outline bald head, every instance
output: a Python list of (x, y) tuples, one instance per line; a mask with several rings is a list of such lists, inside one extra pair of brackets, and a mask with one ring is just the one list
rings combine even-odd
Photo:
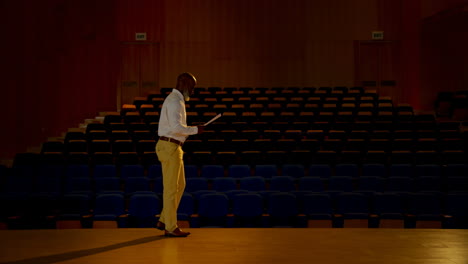
[(186, 72), (184, 72), (178, 76), (177, 81), (176, 89), (181, 92), (184, 96), (185, 101), (189, 101), (190, 97), (193, 93), (194, 88), (196, 84), (196, 79), (194, 75), (190, 73)]

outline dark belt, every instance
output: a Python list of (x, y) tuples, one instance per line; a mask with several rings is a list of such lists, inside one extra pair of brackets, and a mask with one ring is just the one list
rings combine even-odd
[(159, 140), (171, 142), (176, 144), (180, 146), (183, 146), (184, 143), (175, 139), (163, 136), (159, 137)]

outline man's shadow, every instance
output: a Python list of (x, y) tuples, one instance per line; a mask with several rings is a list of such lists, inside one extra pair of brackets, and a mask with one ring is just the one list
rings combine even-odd
[(151, 236), (133, 240), (96, 248), (81, 250), (63, 253), (54, 255), (37, 257), (28, 259), (14, 261), (8, 262), (1, 262), (0, 264), (46, 264), (60, 262), (101, 253), (125, 247), (133, 246), (148, 243), (154, 241), (160, 240), (166, 238), (163, 236)]

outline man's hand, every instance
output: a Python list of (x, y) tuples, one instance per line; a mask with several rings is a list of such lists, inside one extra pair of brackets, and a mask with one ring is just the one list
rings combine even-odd
[(200, 134), (204, 132), (205, 128), (205, 126), (197, 126), (198, 130), (198, 134)]

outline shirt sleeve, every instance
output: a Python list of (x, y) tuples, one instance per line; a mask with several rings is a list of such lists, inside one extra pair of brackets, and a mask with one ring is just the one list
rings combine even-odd
[(174, 134), (177, 134), (182, 136), (193, 135), (198, 133), (198, 127), (194, 126), (187, 126), (186, 121), (186, 114), (184, 106), (180, 103), (178, 102), (174, 102), (173, 106), (173, 110), (168, 113), (171, 117), (169, 119), (171, 130)]

